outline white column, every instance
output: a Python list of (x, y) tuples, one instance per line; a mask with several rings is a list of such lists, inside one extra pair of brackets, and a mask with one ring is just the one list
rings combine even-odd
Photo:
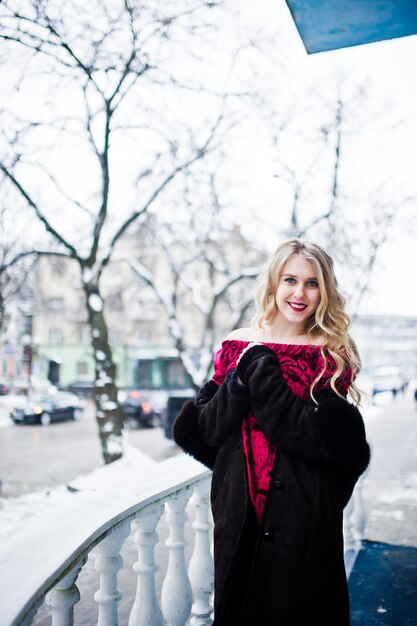
[(355, 539), (352, 530), (351, 517), (353, 510), (353, 496), (352, 496), (344, 510), (343, 521), (343, 525), (344, 547), (345, 553), (351, 550), (355, 550)]
[(352, 496), (353, 503), (353, 509), (350, 518), (353, 536), (359, 548), (364, 535), (366, 524), (366, 515), (362, 493), (363, 483), (366, 475), (362, 475), (358, 481)]
[(191, 626), (210, 626), (212, 622), (211, 614), (213, 610), (211, 601), (214, 585), (214, 564), (210, 548), (212, 526), (210, 512), (210, 501), (209, 497), (211, 477), (196, 485), (191, 502), (195, 509), (195, 520), (192, 525), (195, 532), (194, 550), (190, 560), (188, 572), (193, 592), (194, 602), (192, 609), (192, 618), (190, 622)]
[(187, 515), (184, 509), (191, 494), (190, 489), (184, 489), (166, 503), (167, 519), (169, 526), (169, 537), (166, 544), (169, 549), (169, 557), (167, 573), (162, 588), (161, 601), (164, 616), (170, 626), (184, 626), (190, 614), (192, 602), (192, 592), (186, 569), (184, 548), (187, 544), (184, 537), (184, 525), (187, 520)]
[(94, 595), (94, 600), (99, 604), (98, 626), (117, 626), (118, 622), (118, 611), (117, 606), (122, 597), (117, 588), (117, 573), (123, 566), (123, 561), (120, 552), (125, 539), (129, 536), (130, 530), (130, 522), (128, 521), (118, 526), (113, 528), (109, 533), (96, 547), (97, 554), (96, 558), (95, 567), (100, 573), (100, 588)]
[(155, 585), (155, 572), (159, 569), (154, 560), (154, 546), (159, 540), (158, 535), (155, 529), (162, 514), (164, 508), (159, 504), (155, 504), (141, 511), (133, 524), (136, 529), (133, 540), (138, 549), (138, 559), (133, 568), (137, 575), (137, 586), (135, 599), (129, 619), (128, 626), (163, 626), (163, 620), (160, 607), (157, 600)]
[(64, 578), (63, 578), (46, 594), (45, 599), (46, 604), (52, 608), (52, 626), (73, 626), (73, 620), (74, 605), (80, 601), (80, 594), (75, 582), (87, 558), (84, 558), (71, 569)]

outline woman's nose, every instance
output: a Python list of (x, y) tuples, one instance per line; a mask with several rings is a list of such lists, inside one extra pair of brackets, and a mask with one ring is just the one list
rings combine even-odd
[(296, 297), (302, 298), (304, 295), (304, 286), (300, 283), (299, 283), (295, 286), (294, 295)]

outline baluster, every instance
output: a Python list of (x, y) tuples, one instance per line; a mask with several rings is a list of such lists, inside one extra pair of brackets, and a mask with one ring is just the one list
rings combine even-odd
[(96, 550), (98, 553), (96, 557), (95, 568), (100, 572), (100, 588), (94, 595), (94, 600), (99, 604), (98, 626), (117, 626), (118, 622), (118, 611), (117, 606), (122, 597), (117, 588), (117, 573), (123, 566), (123, 561), (120, 555), (120, 551), (125, 540), (129, 536), (130, 530), (130, 522), (125, 522), (119, 526), (114, 527), (106, 537), (97, 545)]
[(161, 600), (163, 613), (170, 626), (184, 626), (190, 614), (192, 602), (192, 592), (186, 569), (184, 548), (187, 544), (184, 537), (184, 525), (188, 517), (185, 511), (186, 504), (191, 494), (188, 488), (179, 493), (166, 503), (167, 515), (167, 520), (169, 524), (169, 538), (166, 543), (169, 550), (169, 558), (166, 576), (162, 588)]
[(214, 568), (213, 559), (210, 548), (210, 539), (212, 524), (209, 518), (210, 505), (209, 501), (210, 479), (197, 483), (190, 503), (195, 507), (195, 520), (192, 525), (195, 532), (195, 538), (193, 554), (190, 560), (188, 572), (193, 592), (194, 602), (192, 609), (192, 618), (190, 622), (191, 626), (210, 626), (212, 622), (211, 614), (213, 610), (210, 600), (213, 592), (214, 582)]
[(52, 608), (52, 626), (73, 626), (74, 605), (80, 601), (80, 594), (75, 582), (87, 558), (85, 558), (80, 561), (46, 594), (45, 599), (46, 604)]
[(354, 501), (353, 502), (353, 495), (344, 509), (343, 521), (343, 525), (344, 545), (345, 552), (355, 549), (355, 541), (352, 530), (351, 517), (353, 511)]
[(352, 496), (353, 500), (353, 511), (350, 516), (350, 518), (352, 529), (352, 533), (356, 541), (356, 544), (359, 550), (365, 533), (366, 519), (366, 514), (362, 495), (362, 491), (365, 475), (362, 475), (358, 481)]
[(137, 530), (134, 534), (133, 540), (138, 549), (138, 561), (134, 564), (133, 569), (138, 574), (136, 593), (135, 599), (128, 622), (129, 626), (163, 626), (163, 620), (161, 610), (156, 597), (155, 580), (155, 572), (159, 569), (154, 560), (154, 546), (159, 540), (158, 535), (155, 529), (162, 514), (164, 508), (159, 503), (143, 510), (139, 513), (137, 518), (133, 523)]

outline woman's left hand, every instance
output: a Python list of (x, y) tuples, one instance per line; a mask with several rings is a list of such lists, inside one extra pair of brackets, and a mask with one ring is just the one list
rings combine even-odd
[(263, 345), (259, 342), (251, 342), (243, 349), (238, 358), (236, 364), (236, 368), (244, 354), (253, 347), (259, 345)]
[[(236, 363), (236, 367), (237, 367), (241, 359), (246, 352), (255, 346), (259, 345), (263, 345), (259, 342), (250, 342), (242, 351), (239, 356)], [(237, 378), (237, 382), (242, 385), (244, 384), (238, 376)]]

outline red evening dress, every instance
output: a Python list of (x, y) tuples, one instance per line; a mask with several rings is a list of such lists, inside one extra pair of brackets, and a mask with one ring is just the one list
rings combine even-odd
[[(261, 519), (265, 503), (276, 452), (274, 444), (268, 441), (261, 430), (252, 412), (242, 421), (242, 436), (246, 465), (250, 496), (257, 518)], [(310, 344), (306, 345), (286, 344), (261, 342), (274, 351), (278, 357), (283, 377), (292, 391), (302, 400), (306, 402), (309, 397), (311, 384), (323, 369), (324, 361), (320, 346)], [(214, 373), (212, 379), (218, 386), (222, 383), (228, 370), (235, 367), (241, 351), (251, 342), (238, 340), (225, 340), (220, 349), (214, 356)], [(335, 365), (331, 357), (327, 355), (327, 370), (316, 386), (317, 389), (329, 388), (330, 384), (330, 379), (335, 370)], [(337, 382), (337, 389), (343, 394), (347, 393), (351, 380), (351, 369), (347, 367)]]

